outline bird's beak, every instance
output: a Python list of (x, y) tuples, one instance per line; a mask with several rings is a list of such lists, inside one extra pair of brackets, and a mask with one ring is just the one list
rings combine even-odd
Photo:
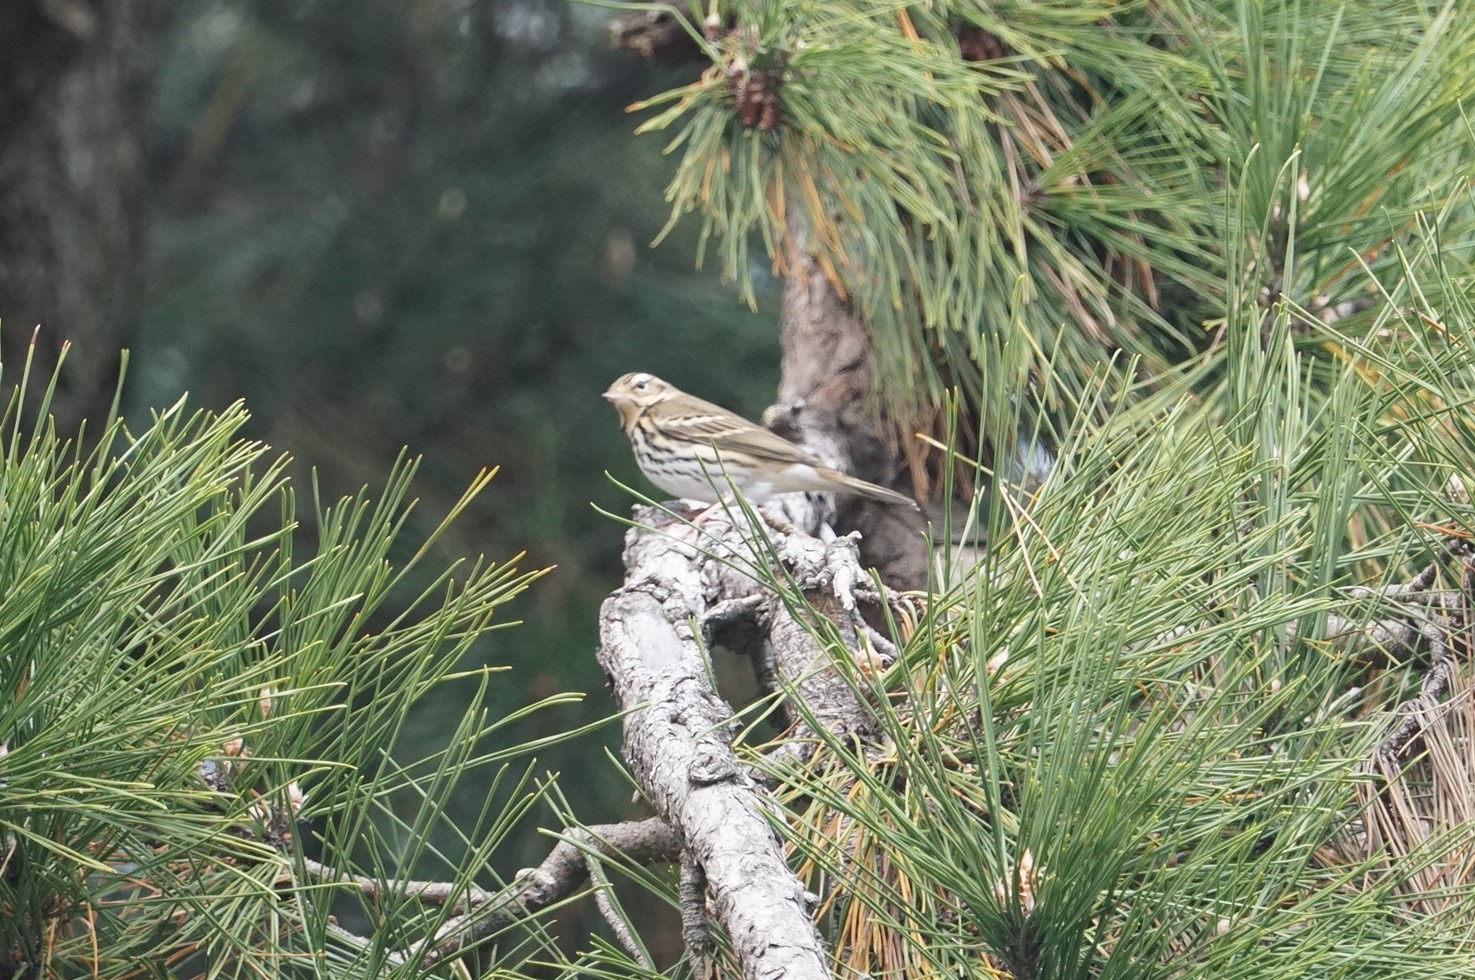
[(612, 390), (608, 390), (603, 393), (601, 397), (606, 400), (612, 402), (617, 401), (618, 397)]

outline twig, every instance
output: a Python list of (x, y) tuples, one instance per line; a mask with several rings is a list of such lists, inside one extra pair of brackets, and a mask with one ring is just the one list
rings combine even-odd
[[(675, 862), (680, 854), (679, 842), (669, 825), (657, 817), (636, 821), (566, 830), (561, 840), (537, 868), (521, 870), (506, 888), (493, 892), (447, 882), (382, 880), (340, 871), (324, 863), (305, 858), (302, 869), (318, 880), (350, 885), (369, 898), (378, 898), (389, 892), (433, 904), (448, 905), (454, 914), (430, 939), (425, 952), (417, 957), (410, 949), (389, 952), (386, 961), (397, 966), (418, 958), (420, 966), (428, 966), (454, 956), (472, 944), (574, 894), (588, 880), (592, 862), (597, 863), (598, 857), (619, 857), (640, 865)], [(369, 941), (335, 925), (330, 929), (345, 942), (366, 949)]]
[(596, 905), (617, 940), (627, 953), (647, 970), (654, 970), (654, 965), (641, 944), (637, 942), (629, 927), (628, 923), (616, 907), (611, 897), (612, 886), (604, 872), (596, 854), (592, 851), (586, 851), (584, 857), (588, 875), (595, 885), (594, 896)]
[(1427, 623), (1420, 631), (1430, 649), (1430, 664), (1422, 679), (1419, 694), (1399, 705), (1394, 714), (1403, 719), (1376, 749), (1376, 756), (1391, 764), (1395, 764), (1408, 744), (1422, 728), (1422, 714), (1437, 707), (1448, 688), (1452, 677), (1454, 662), (1449, 646), (1445, 641), (1442, 628)]
[[(1448, 539), (1442, 548), (1440, 558), (1426, 567), (1406, 588), (1394, 593), (1407, 596), (1420, 595), (1427, 602), (1416, 624), (1410, 624), (1418, 640), (1410, 648), (1424, 647), (1429, 651), (1429, 662), (1421, 681), (1419, 694), (1399, 705), (1394, 713), (1403, 719), (1379, 745), (1366, 768), (1382, 770), (1386, 778), (1397, 769), (1398, 762), (1408, 745), (1422, 729), (1424, 714), (1438, 707), (1450, 686), (1456, 665), (1451, 640), (1473, 627), (1469, 613), (1470, 592), (1475, 586), (1475, 562), (1469, 555), (1469, 543), (1459, 539)], [(1454, 555), (1464, 555), (1462, 591), (1430, 592), (1441, 560)]]
[(453, 911), (458, 912), (470, 906), (486, 905), (507, 892), (490, 893), (471, 886), (458, 886), (453, 882), (430, 881), (387, 881), (341, 871), (321, 862), (304, 858), (303, 867), (311, 875), (319, 880), (353, 885), (362, 895), (378, 898), (387, 889), (402, 897), (414, 899), (433, 905), (451, 904)]
[(706, 878), (699, 864), (688, 854), (684, 854), (680, 868), (679, 906), (681, 913), (683, 941), (694, 962), (693, 974), (701, 977), (705, 972), (705, 965), (710, 953), (710, 938), (706, 917)]

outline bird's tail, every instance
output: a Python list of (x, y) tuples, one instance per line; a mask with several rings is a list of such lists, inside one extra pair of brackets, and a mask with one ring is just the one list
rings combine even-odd
[(911, 498), (899, 492), (833, 470), (832, 479), (854, 494), (889, 504), (905, 506), (915, 510), (920, 510), (918, 504)]

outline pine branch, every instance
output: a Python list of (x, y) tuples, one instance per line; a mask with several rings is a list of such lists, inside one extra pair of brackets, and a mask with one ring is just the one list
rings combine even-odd
[[(474, 944), (572, 896), (591, 878), (591, 867), (600, 857), (617, 858), (643, 865), (673, 862), (680, 856), (680, 842), (664, 820), (650, 817), (644, 820), (564, 829), (557, 844), (537, 867), (520, 871), (506, 888), (491, 892), (459, 883), (436, 881), (387, 880), (345, 872), (309, 858), (301, 861), (302, 870), (315, 881), (349, 885), (369, 899), (411, 899), (425, 904), (444, 906), (451, 915), (432, 935), (414, 947), (389, 952), (386, 959), (392, 967), (413, 963), (425, 968), (452, 958)], [(372, 949), (372, 939), (336, 929), (339, 938), (362, 950)], [(291, 860), (284, 862), (284, 872), (295, 875)]]
[[(853, 678), (860, 666), (837, 670), (836, 652), (845, 650), (866, 665), (880, 665), (873, 650), (890, 646), (863, 622), (860, 608), (884, 602), (859, 565), (855, 541), (846, 537), (825, 545), (783, 522), (748, 511), (704, 516), (701, 526), (657, 524), (661, 511), (642, 509), (626, 540), (627, 581), (602, 607), (600, 656), (624, 713), (624, 755), (646, 796), (676, 831), (691, 865), (682, 880), (704, 881), (717, 921), (729, 936), (743, 976), (828, 977), (826, 955), (807, 908), (812, 897), (791, 874), (772, 823), (779, 818), (763, 795), (762, 781), (747, 771), (732, 751), (734, 713), (710, 684), (711, 669), (692, 623), (700, 623), (710, 637), (744, 636), (746, 651), (771, 650), (774, 677), (789, 700), (790, 716), (799, 720), (777, 751), (804, 754), (817, 725), (836, 737), (864, 742), (875, 738), (868, 707), (859, 699)], [(688, 940), (704, 935), (692, 920), (690, 895), (682, 904)], [(760, 519), (769, 524), (761, 536), (744, 529)], [(690, 952), (699, 961), (705, 956), (705, 941)]]

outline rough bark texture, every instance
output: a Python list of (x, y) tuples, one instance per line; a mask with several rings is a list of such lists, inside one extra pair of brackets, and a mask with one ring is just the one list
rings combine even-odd
[(804, 595), (805, 602), (831, 622), (856, 666), (841, 674), (831, 652), (816, 637), (815, 624), (798, 621), (781, 595), (759, 586), (740, 564), (711, 563), (705, 571), (714, 597), (730, 597), (713, 606), (702, 622), (710, 645), (718, 639), (713, 622), (723, 620), (723, 634), (731, 636), (733, 615), (747, 616), (752, 627), (739, 633), (747, 637), (746, 645), (722, 644), (755, 658), (760, 667), (760, 682), (770, 689), (785, 686), (796, 703), (785, 706), (782, 713), (790, 725), (778, 754), (786, 761), (803, 761), (815, 749), (815, 725), (842, 740), (874, 744), (881, 738), (872, 710), (856, 693), (856, 686), (845, 676), (878, 670), (895, 660), (895, 646), (868, 624), (863, 607), (878, 611), (886, 598), (876, 593), (859, 560), (857, 537), (851, 535), (824, 543), (809, 534), (793, 529), (770, 535), (774, 558)]
[(804, 890), (788, 867), (759, 786), (738, 763), (731, 749), (733, 711), (716, 694), (709, 681), (710, 671), (690, 624), (708, 609), (697, 550), (635, 529), (627, 539), (625, 586), (606, 600), (601, 615), (601, 662), (611, 677), (621, 708), (626, 710), (623, 753), (638, 783), (661, 815), (676, 829), (706, 878), (716, 917), (727, 931), (745, 977), (814, 978), (827, 976), (823, 943), (809, 915)]
[[(875, 411), (872, 347), (866, 326), (837, 293), (816, 263), (806, 255), (797, 263), (786, 283), (781, 316), (782, 370), (778, 402), (764, 418), (771, 428), (828, 458), (831, 463), (869, 481), (897, 488), (902, 464), (880, 436)], [(886, 582), (900, 589), (923, 588), (928, 577), (923, 515), (852, 496), (839, 501), (836, 525), (840, 530), (862, 529), (861, 558), (867, 566), (876, 568)]]
[[(804, 701), (804, 712), (795, 712), (846, 738), (873, 738), (871, 714), (827, 658), (834, 656), (790, 615), (785, 604), (750, 573), (755, 564), (775, 559), (801, 588), (833, 610), (840, 635), (868, 663), (891, 647), (865, 625), (860, 606), (880, 601), (857, 561), (853, 538), (824, 544), (792, 527), (769, 531), (773, 552), (753, 547), (751, 531), (738, 532), (725, 517), (709, 515), (700, 528), (669, 523), (658, 509), (640, 508), (626, 542), (627, 583), (602, 606), (600, 662), (609, 674), (624, 717), (624, 757), (653, 807), (676, 831), (705, 885), (714, 918), (726, 931), (745, 978), (829, 977), (824, 946), (809, 914), (810, 897), (788, 867), (774, 823), (784, 818), (732, 751), (734, 710), (713, 689), (711, 668), (693, 625), (748, 637), (751, 646), (771, 651), (777, 679)], [(806, 725), (797, 722), (788, 744), (808, 743)]]
[(0, 326), (0, 354), (8, 368), (21, 362), (35, 326), (41, 324), (36, 357), (44, 379), (66, 340), (75, 345), (54, 404), (55, 415), (68, 427), (83, 417), (100, 415), (112, 400), (120, 347), (127, 344), (141, 281), (144, 216), (142, 122), (154, 35), (155, 0), (9, 0), (0, 6)]

